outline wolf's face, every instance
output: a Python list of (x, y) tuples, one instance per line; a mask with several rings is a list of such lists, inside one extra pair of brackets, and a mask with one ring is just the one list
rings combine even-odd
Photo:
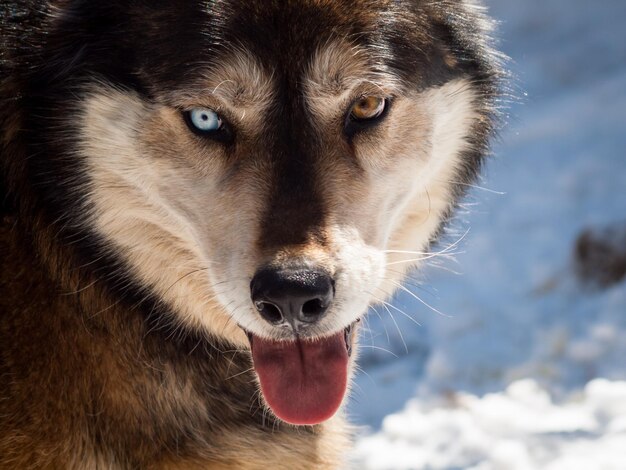
[[(250, 346), (265, 400), (280, 418), (299, 425), (324, 421), (336, 411), (345, 392), (353, 333), (351, 327), (372, 303), (388, 297), (425, 252), (460, 194), (459, 186), (475, 173), (490, 126), (492, 86), (482, 44), (466, 41), (472, 33), (447, 22), (444, 8), (453, 9), (461, 17), (476, 14), (460, 1), (440, 8), (413, 2), (302, 2), (219, 2), (181, 7), (152, 5), (128, 13), (131, 30), (143, 30), (136, 39), (110, 37), (118, 48), (113, 57), (86, 60), (74, 104), (64, 123), (74, 128), (72, 152), (87, 179), (79, 189), (82, 222), (129, 271), (133, 280), (169, 306), (178, 325), (206, 332), (242, 347)], [(55, 22), (74, 22), (72, 14), (59, 10)], [(101, 16), (121, 14), (113, 5)], [(86, 54), (98, 50), (88, 44)]]

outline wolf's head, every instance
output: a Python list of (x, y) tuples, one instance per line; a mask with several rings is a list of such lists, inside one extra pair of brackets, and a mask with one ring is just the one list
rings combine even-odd
[(169, 311), (168, 321), (251, 349), (264, 398), (276, 415), (294, 424), (315, 424), (333, 415), (342, 400), (347, 381), (354, 324), (372, 303), (390, 296), (407, 271), (424, 257), (466, 184), (476, 174), (491, 130), (497, 73), (492, 53), (484, 41), (487, 23), (476, 6), (464, 1), (237, 1), (181, 2), (67, 2), (46, 12), (50, 33), (40, 44), (45, 66), (32, 72), (24, 128), (33, 142), (26, 170), (40, 201), (46, 201), (50, 222), (58, 224), (60, 237), (75, 244), (87, 259), (84, 269), (97, 265), (119, 296), (131, 289), (153, 297)]

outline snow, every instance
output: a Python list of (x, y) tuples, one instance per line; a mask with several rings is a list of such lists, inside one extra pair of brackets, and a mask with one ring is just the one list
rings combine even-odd
[[(521, 100), (511, 103), (510, 116), (482, 182), (467, 197), (465, 206), (440, 249), (458, 241), (456, 261), (420, 270), (406, 285), (412, 293), (400, 292), (393, 301), (397, 310), (376, 306), (368, 316), (367, 329), (362, 336), (361, 366), (349, 411), (353, 421), (364, 426), (352, 459), (356, 469), (530, 470), (626, 470), (626, 281), (603, 290), (584, 285), (575, 276), (571, 254), (577, 237), (585, 228), (626, 221), (626, 35), (626, 1), (608, 0), (599, 3), (586, 0), (490, 0), (490, 14), (500, 21), (501, 47), (512, 59), (509, 65), (518, 81), (513, 86)], [(436, 309), (432, 311), (414, 296)]]
[(359, 469), (436, 469), (445, 468), (481, 470), (534, 470), (538, 469), (567, 470), (623, 470), (626, 457), (626, 382), (611, 382), (604, 379), (595, 379), (586, 386), (582, 394), (563, 404), (555, 405), (547, 392), (530, 378), (511, 383), (503, 392), (488, 394), (480, 398), (467, 393), (461, 393), (441, 403), (428, 405), (416, 399), (410, 401), (402, 413), (388, 416), (384, 421), (382, 433), (362, 439), (357, 448), (357, 453), (367, 455)]

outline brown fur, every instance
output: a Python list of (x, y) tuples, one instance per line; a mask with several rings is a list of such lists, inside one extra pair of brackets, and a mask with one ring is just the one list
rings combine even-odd
[(24, 179), (22, 149), (18, 143), (21, 113), (15, 108), (4, 114), (1, 148), (7, 175), (11, 176), (10, 189), (21, 194), (20, 209), (6, 211), (0, 222), (0, 409), (0, 469), (181, 469), (252, 470), (267, 468), (317, 470), (340, 467), (349, 439), (342, 415), (315, 427), (295, 427), (278, 421), (264, 407), (252, 369), (249, 349), (240, 350), (209, 337), (183, 338), (160, 330), (161, 325), (150, 324), (139, 312), (111, 296), (95, 274), (80, 264), (70, 246), (58, 242), (57, 230), (36, 207), (36, 197)]
[(44, 261), (59, 259), (50, 251), (44, 253), (25, 237), (23, 227), (13, 217), (4, 217), (0, 231), (0, 291), (0, 344), (4, 345), (0, 369), (0, 468), (109, 468), (322, 469), (337, 467), (341, 449), (347, 442), (341, 431), (341, 417), (317, 427), (297, 428), (279, 423), (264, 412), (259, 401), (247, 351), (221, 351), (220, 345), (205, 342), (182, 356), (172, 341), (166, 341), (156, 332), (149, 331), (139, 317), (119, 307), (99, 291), (97, 284), (85, 288), (76, 296), (67, 291), (76, 287), (71, 276), (61, 280), (52, 273)]

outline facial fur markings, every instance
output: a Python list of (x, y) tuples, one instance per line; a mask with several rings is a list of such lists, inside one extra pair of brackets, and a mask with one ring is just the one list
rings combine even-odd
[[(356, 354), (346, 358), (345, 331), (375, 301), (386, 301), (415, 260), (409, 252), (427, 252), (479, 168), (495, 123), (500, 64), (489, 44), (489, 21), (472, 1), (295, 1), (143, 2), (30, 2), (9, 0), (0, 6), (0, 57), (1, 197), (11, 201), (0, 229), (2, 285), (0, 327), (0, 383), (0, 443), (0, 468), (85, 468), (275, 468), (317, 470), (343, 467), (350, 437), (340, 407)], [(299, 306), (327, 298), (322, 307), (307, 308), (310, 322), (305, 332), (270, 324), (254, 309), (251, 281), (261, 269), (322, 274), (334, 287), (333, 295), (299, 281), (286, 288), (284, 276), (278, 276), (278, 297), (260, 297), (265, 301)], [(363, 95), (392, 99), (393, 111), (348, 147), (341, 129), (352, 102)], [(235, 145), (218, 145), (190, 134), (179, 112), (197, 107), (214, 110), (237, 131)], [(306, 368), (298, 366), (296, 348), (281, 348), (297, 334), (312, 340), (301, 350)], [(244, 327), (253, 336), (262, 362), (277, 351), (277, 357), (261, 364), (252, 362)]]

